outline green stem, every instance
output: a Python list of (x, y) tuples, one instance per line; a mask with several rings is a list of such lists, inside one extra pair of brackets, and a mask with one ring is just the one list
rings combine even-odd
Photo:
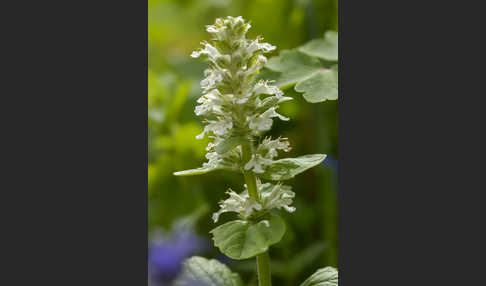
[[(260, 202), (260, 198), (258, 193), (256, 181), (256, 177), (252, 171), (246, 171), (243, 167), (242, 171), (244, 176), (248, 191), (250, 197), (254, 198), (257, 202)], [(252, 149), (251, 143), (250, 142), (242, 145), (242, 160), (245, 164), (251, 159)]]
[[(258, 274), (259, 286), (271, 286), (271, 282), (270, 261), (268, 250), (261, 254), (256, 256), (257, 262), (257, 270)], [(256, 181), (256, 177), (252, 171), (247, 171), (243, 169), (242, 171), (244, 176), (248, 191), (250, 197), (252, 197), (258, 202), (260, 202), (260, 198), (258, 193)], [(246, 144), (242, 144), (242, 158), (245, 165), (251, 158), (252, 150), (252, 145), (250, 141)]]
[(259, 285), (262, 286), (271, 286), (271, 278), (270, 263), (270, 259), (268, 251), (265, 252), (257, 256), (257, 265), (258, 275)]

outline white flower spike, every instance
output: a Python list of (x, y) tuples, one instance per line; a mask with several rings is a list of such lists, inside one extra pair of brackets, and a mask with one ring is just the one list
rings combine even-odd
[[(209, 134), (214, 141), (222, 142), (235, 134), (249, 138), (261, 135), (272, 127), (274, 118), (288, 121), (286, 117), (276, 112), (279, 104), (292, 98), (283, 96), (283, 92), (276, 86), (271, 85), (270, 81), (255, 81), (255, 76), (268, 60), (263, 54), (273, 51), (277, 48), (270, 44), (262, 42), (263, 38), (259, 37), (253, 40), (246, 39), (246, 33), (251, 26), (241, 17), (229, 17), (216, 19), (215, 24), (206, 26), (206, 31), (212, 35), (215, 43), (201, 42), (203, 48), (190, 54), (195, 58), (203, 57), (211, 63), (210, 68), (204, 71), (205, 78), (201, 81), (202, 95), (198, 100), (194, 111), (196, 115), (206, 117), (204, 131), (195, 138), (200, 139)], [(225, 163), (232, 162), (231, 168), (236, 169), (243, 167), (256, 173), (263, 173), (265, 167), (271, 164), (276, 152), (271, 150), (270, 154), (257, 154), (244, 166), (233, 158)], [(211, 145), (212, 152), (208, 153), (208, 161), (204, 166), (221, 167), (221, 163), (228, 155), (215, 152), (215, 145)], [(227, 151), (233, 156), (241, 155), (240, 147)]]

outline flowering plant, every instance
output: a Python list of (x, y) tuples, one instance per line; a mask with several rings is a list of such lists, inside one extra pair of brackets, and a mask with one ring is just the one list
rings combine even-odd
[[(262, 42), (263, 38), (247, 39), (246, 35), (251, 25), (241, 17), (217, 18), (214, 25), (209, 25), (206, 30), (212, 35), (212, 43), (202, 42), (203, 48), (192, 53), (192, 57), (205, 57), (211, 65), (204, 73), (205, 77), (201, 82), (202, 94), (195, 109), (195, 114), (204, 117), (205, 127), (198, 139), (208, 136), (212, 139), (207, 148), (206, 161), (200, 168), (173, 173), (178, 176), (197, 175), (223, 169), (243, 173), (245, 183), (242, 192), (238, 193), (230, 189), (227, 193), (229, 197), (219, 203), (220, 210), (214, 213), (212, 217), (215, 223), (224, 212), (236, 212), (240, 219), (231, 221), (217, 227), (211, 231), (215, 245), (226, 255), (233, 259), (246, 259), (256, 256), (259, 286), (271, 286), (270, 263), (268, 251), (270, 246), (279, 242), (285, 233), (285, 225), (277, 211), (281, 209), (291, 213), (296, 210), (292, 205), (295, 195), (290, 186), (284, 185), (281, 181), (287, 180), (304, 171), (319, 164), (325, 159), (326, 155), (322, 154), (307, 155), (295, 158), (276, 159), (280, 151), (287, 152), (291, 149), (287, 138), (263, 137), (264, 133), (271, 129), (274, 119), (290, 120), (277, 112), (280, 103), (291, 100), (271, 81), (255, 79), (268, 60), (263, 54), (276, 50), (275, 46)], [(204, 258), (196, 257), (187, 261), (181, 278), (175, 285), (190, 285), (195, 281), (209, 281), (207, 285), (242, 285), (241, 279), (227, 268), (213, 260), (204, 262)], [(324, 268), (325, 270), (314, 274), (333, 285), (337, 285), (337, 272), (332, 268)], [(312, 282), (304, 285), (326, 285)]]

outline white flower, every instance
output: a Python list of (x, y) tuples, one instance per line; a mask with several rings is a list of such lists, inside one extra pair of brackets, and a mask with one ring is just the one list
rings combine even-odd
[(245, 24), (245, 22), (242, 16), (240, 16), (233, 18), (234, 17), (229, 17), (229, 18), (234, 20), (234, 24), (232, 25), (236, 26), (237, 24), (241, 24), (241, 25)]
[(204, 48), (198, 51), (194, 51), (191, 53), (191, 57), (196, 58), (197, 58), (202, 55), (206, 55), (210, 57), (211, 58), (216, 58), (220, 56), (221, 56), (221, 54), (215, 47), (210, 44), (206, 42), (201, 42), (202, 45), (204, 45)]
[(228, 71), (224, 69), (223, 70), (215, 69), (206, 69), (204, 73), (205, 73), (206, 78), (204, 79), (200, 82), (202, 89), (206, 92), (216, 87), (216, 84), (222, 81), (223, 79), (223, 75)]
[(194, 51), (191, 53), (191, 57), (196, 58), (200, 57), (202, 55), (207, 55), (209, 60), (217, 67), (221, 69), (221, 65), (229, 63), (231, 60), (231, 56), (229, 55), (220, 53), (220, 51), (210, 44), (206, 42), (201, 42), (202, 45), (204, 45), (204, 48), (198, 51)]
[(282, 96), (283, 94), (283, 92), (276, 86), (272, 86), (268, 85), (269, 81), (260, 80), (253, 88), (253, 91), (255, 95), (266, 94), (271, 95), (275, 95)]
[[(242, 218), (246, 219), (256, 212), (261, 211), (269, 211), (273, 209), (279, 209), (283, 208), (289, 212), (295, 212), (295, 207), (290, 206), (293, 202), (293, 198), (295, 197), (295, 193), (291, 191), (291, 187), (280, 184), (273, 185), (269, 183), (262, 184), (260, 180), (257, 179), (257, 188), (261, 199), (261, 203), (259, 203), (253, 198), (248, 195), (246, 184), (245, 187), (245, 191), (240, 194), (238, 194), (230, 189), (226, 192), (230, 197), (219, 203), (220, 209), (218, 212), (214, 213), (212, 217), (215, 223), (217, 222), (221, 214), (227, 212), (237, 212)], [(268, 223), (262, 222), (268, 226)]]
[(272, 190), (268, 192), (261, 192), (261, 196), (262, 200), (263, 208), (268, 210), (276, 208), (278, 209), (283, 208), (288, 212), (295, 212), (295, 207), (290, 206), (293, 202), (293, 198), (295, 197), (295, 193), (291, 191), (291, 186), (285, 186), (279, 183), (273, 186)]
[(252, 156), (250, 160), (244, 166), (245, 170), (251, 170), (255, 173), (264, 173), (267, 166), (273, 164), (273, 158), (277, 156), (278, 154), (277, 150), (282, 150), (286, 152), (290, 151), (290, 144), (286, 138), (278, 138), (272, 141), (270, 137), (267, 137), (259, 144), (255, 152)]
[(280, 138), (280, 137), (272, 141), (270, 137), (267, 137), (260, 143), (256, 150), (256, 153), (268, 159), (272, 159), (278, 155), (277, 149), (278, 150), (282, 150), (289, 153), (290, 149), (291, 151), (290, 144), (287, 139), (288, 138)]
[(253, 169), (254, 174), (255, 173), (264, 173), (264, 168), (269, 165), (273, 163), (274, 162), (270, 159), (262, 157), (260, 154), (253, 154), (250, 160), (244, 165), (245, 170), (249, 170)]
[(267, 59), (266, 57), (262, 55), (258, 55), (256, 62), (249, 68), (248, 67), (247, 74), (249, 74), (250, 75), (255, 73), (260, 70), (264, 66), (267, 61)]
[(247, 48), (248, 53), (252, 54), (257, 51), (261, 51), (265, 53), (267, 53), (276, 49), (276, 47), (267, 43), (260, 43), (258, 42), (264, 38), (258, 37), (255, 40), (251, 41)]
[(205, 127), (202, 133), (196, 136), (197, 139), (202, 139), (207, 132), (208, 134), (211, 130), (215, 135), (221, 136), (226, 135), (231, 128), (233, 127), (233, 122), (232, 124), (231, 118), (220, 118), (219, 120), (215, 121), (214, 120), (208, 121), (210, 123), (205, 126)]
[(208, 162), (203, 163), (203, 167), (207, 167), (216, 168), (219, 164), (221, 159), (216, 152), (208, 152), (205, 156), (208, 161)]
[(226, 35), (225, 33), (227, 29), (227, 27), (219, 23), (214, 24), (216, 25), (207, 25), (206, 27), (206, 31), (214, 36), (215, 36), (215, 38), (219, 40), (224, 39)]
[(238, 194), (231, 190), (226, 193), (231, 197), (219, 203), (220, 209), (218, 212), (214, 213), (212, 217), (215, 223), (217, 222), (221, 214), (227, 212), (234, 212), (238, 213), (243, 218), (248, 218), (254, 211), (258, 211), (262, 209), (262, 207), (255, 199), (251, 197), (246, 193)]
[(251, 129), (257, 132), (264, 131), (271, 129), (272, 124), (273, 122), (272, 118), (277, 117), (285, 121), (290, 119), (279, 114), (275, 111), (277, 107), (270, 107), (269, 109), (264, 112), (265, 113), (255, 115), (251, 120), (250, 118), (249, 126)]
[(208, 162), (203, 163), (203, 167), (208, 168), (214, 169), (219, 168), (225, 168), (237, 170), (240, 168), (239, 164), (241, 156), (241, 147), (239, 146), (230, 151), (223, 154), (219, 154), (215, 151), (215, 147), (223, 140), (221, 137), (210, 136), (210, 138), (214, 140), (213, 142), (209, 142), (208, 146), (206, 148), (207, 153), (205, 156)]
[(221, 94), (217, 89), (213, 89), (208, 93), (201, 96), (197, 101), (197, 102), (201, 104), (195, 107), (195, 114), (198, 115), (207, 115), (210, 113), (222, 114), (221, 108), (222, 106), (225, 102), (222, 95)]
[(290, 143), (289, 143), (287, 138), (280, 138), (280, 137), (272, 141), (270, 138), (265, 138), (260, 146), (272, 150), (282, 150), (286, 152), (289, 152), (291, 148), (290, 147)]
[(205, 148), (207, 152), (208, 151), (212, 151), (216, 150), (214, 149), (222, 140), (223, 139), (215, 136), (209, 136), (209, 138), (213, 139), (213, 141), (208, 143), (207, 147)]
[(253, 91), (254, 95), (266, 94), (269, 95), (276, 95), (271, 97), (266, 97), (261, 104), (262, 106), (266, 104), (267, 102), (272, 101), (276, 98), (276, 103), (280, 103), (285, 101), (292, 100), (292, 98), (290, 97), (284, 97), (283, 94), (284, 94), (277, 86), (273, 86), (269, 85), (270, 81), (265, 81), (261, 80), (253, 87)]

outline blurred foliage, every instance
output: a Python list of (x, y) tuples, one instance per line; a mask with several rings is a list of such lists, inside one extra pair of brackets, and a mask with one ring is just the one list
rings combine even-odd
[[(327, 30), (337, 31), (337, 0), (198, 0), (148, 0), (149, 68), (148, 75), (149, 97), (149, 164), (148, 171), (149, 193), (149, 231), (160, 229), (171, 229), (176, 221), (201, 209), (209, 210), (204, 215), (198, 216), (195, 226), (197, 234), (209, 238), (209, 230), (215, 227), (209, 215), (218, 209), (217, 202), (222, 199), (227, 188), (241, 192), (243, 188), (243, 176), (237, 173), (218, 171), (201, 176), (175, 177), (172, 172), (200, 167), (204, 161), (207, 140), (196, 140), (195, 136), (203, 131), (201, 121), (194, 113), (195, 101), (201, 94), (199, 84), (207, 63), (191, 58), (190, 53), (200, 47), (200, 41), (209, 39), (204, 26), (214, 22), (215, 18), (229, 15), (241, 16), (252, 22), (249, 37), (264, 36), (265, 41), (277, 46), (277, 51), (268, 57), (279, 55), (280, 50), (296, 48), (314, 39), (321, 38)], [(280, 110), (283, 115), (292, 118), (289, 122), (274, 121), (274, 129), (267, 135), (281, 135), (288, 138), (293, 148), (288, 157), (295, 157), (306, 154), (324, 153), (329, 156), (322, 164), (288, 181), (296, 193), (294, 206), (298, 209), (293, 214), (281, 213), (287, 224), (287, 231), (281, 242), (271, 248), (274, 285), (297, 285), (319, 268), (326, 266), (337, 266), (337, 175), (333, 161), (338, 157), (337, 136), (337, 101), (310, 104), (292, 89), (286, 89), (285, 95), (294, 97), (293, 101), (282, 103)], [(245, 282), (255, 278), (254, 261), (232, 261), (222, 256), (212, 245), (203, 255), (209, 258), (218, 258), (227, 262), (232, 270), (240, 271)]]

